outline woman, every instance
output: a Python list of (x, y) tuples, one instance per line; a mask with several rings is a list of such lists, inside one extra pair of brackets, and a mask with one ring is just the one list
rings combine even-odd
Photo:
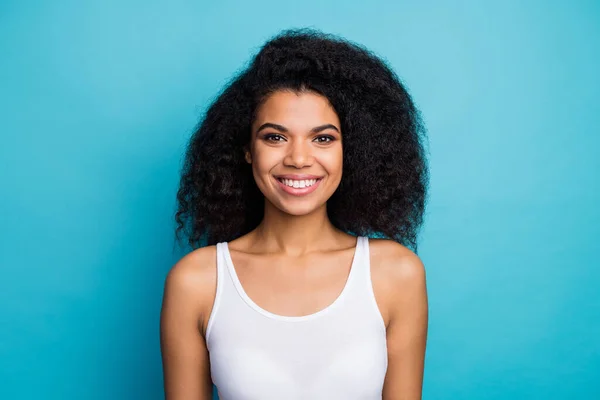
[(161, 319), (161, 344), (167, 400), (210, 399), (214, 382), (221, 400), (263, 399), (420, 399), (427, 328), (427, 302), (424, 267), (414, 250), (426, 200), (427, 172), (422, 143), (424, 133), (414, 104), (394, 73), (368, 50), (342, 39), (312, 30), (287, 30), (264, 45), (245, 71), (239, 74), (210, 107), (188, 147), (178, 198), (178, 233), (186, 232), (191, 246), (205, 245), (184, 256), (171, 270), (166, 280)]

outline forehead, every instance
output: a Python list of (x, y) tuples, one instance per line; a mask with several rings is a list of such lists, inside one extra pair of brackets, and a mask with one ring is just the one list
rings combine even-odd
[(277, 91), (270, 95), (257, 110), (256, 118), (253, 124), (253, 130), (265, 122), (275, 123), (286, 126), (289, 129), (309, 130), (316, 126), (328, 123), (332, 124), (340, 129), (340, 122), (337, 114), (326, 97), (320, 95), (313, 92), (295, 92), (281, 90), (283, 91)]

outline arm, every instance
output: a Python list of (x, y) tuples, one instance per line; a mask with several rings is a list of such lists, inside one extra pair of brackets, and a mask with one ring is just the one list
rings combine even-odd
[(206, 302), (203, 298), (208, 299), (215, 291), (210, 289), (211, 282), (209, 269), (202, 270), (197, 254), (192, 253), (178, 262), (171, 270), (166, 278), (160, 320), (160, 337), (163, 369), (165, 400), (212, 400), (212, 386), (208, 353), (202, 331), (202, 324)]
[(390, 277), (390, 282), (394, 287), (390, 299), (390, 317), (387, 332), (388, 358), (388, 369), (384, 383), (383, 400), (420, 400), (422, 395), (422, 388), (428, 317), (428, 308), (424, 267), (420, 259), (413, 253), (404, 252), (400, 257), (395, 259), (387, 270)]

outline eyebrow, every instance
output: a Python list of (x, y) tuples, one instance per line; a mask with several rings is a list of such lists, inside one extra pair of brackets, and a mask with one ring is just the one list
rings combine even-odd
[[(285, 127), (281, 125), (273, 123), (264, 123), (257, 129), (256, 133), (258, 133), (262, 130), (266, 128), (272, 128), (277, 130), (281, 132), (287, 133), (288, 131), (289, 130)], [(324, 130), (329, 129), (333, 129), (339, 133), (339, 131), (337, 127), (331, 124), (327, 124), (319, 126), (318, 126), (311, 129), (311, 133), (318, 133)]]

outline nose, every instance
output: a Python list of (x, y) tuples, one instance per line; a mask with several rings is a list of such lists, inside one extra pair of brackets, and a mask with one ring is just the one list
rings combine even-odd
[(286, 155), (284, 159), (284, 165), (292, 167), (299, 168), (307, 167), (312, 165), (314, 159), (311, 150), (310, 145), (302, 141), (297, 141), (290, 143), (289, 150)]

